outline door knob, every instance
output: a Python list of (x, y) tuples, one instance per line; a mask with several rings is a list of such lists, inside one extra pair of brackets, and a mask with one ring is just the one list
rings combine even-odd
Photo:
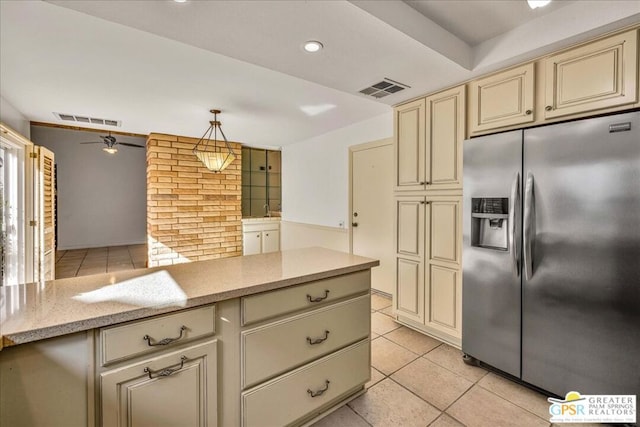
[(353, 214), (354, 217), (357, 217), (358, 215), (357, 211), (356, 213), (355, 211)]
[(353, 227), (357, 227), (358, 225), (358, 223), (357, 222), (353, 222), (352, 225)]

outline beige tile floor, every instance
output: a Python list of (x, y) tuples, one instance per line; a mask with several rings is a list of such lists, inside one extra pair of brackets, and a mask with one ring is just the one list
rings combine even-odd
[(57, 279), (133, 269), (146, 268), (147, 252), (146, 244), (135, 245), (117, 246), (83, 249), (65, 250), (56, 252), (56, 279)]
[(511, 426), (526, 427), (549, 426), (548, 404), (545, 396), (482, 368), (466, 365), (462, 360), (460, 350), (398, 324), (391, 317), (391, 300), (378, 294), (372, 294), (372, 379), (367, 385), (367, 392), (315, 424), (314, 427), (355, 427), (378, 426), (410, 427), (414, 426), (453, 427), (459, 426), (478, 427), (492, 427)]

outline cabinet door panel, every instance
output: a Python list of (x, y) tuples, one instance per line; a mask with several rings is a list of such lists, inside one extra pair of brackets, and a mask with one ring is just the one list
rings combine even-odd
[(577, 48), (552, 56), (545, 60), (545, 106), (545, 119), (637, 102), (637, 30), (628, 32)]
[(470, 83), (470, 99), (471, 133), (529, 122), (534, 121), (534, 64), (530, 63), (519, 67), (474, 81)]
[(457, 198), (452, 200), (430, 201), (430, 218), (430, 240), (429, 257), (430, 261), (437, 261), (460, 264), (460, 249), (459, 245), (460, 231), (460, 200)]
[(267, 230), (262, 232), (262, 253), (275, 252), (280, 250), (280, 232), (277, 230)]
[(427, 140), (430, 144), (430, 150), (427, 150), (427, 161), (430, 178), (427, 174), (428, 189), (448, 189), (461, 188), (462, 178), (461, 172), (462, 168), (462, 145), (465, 135), (465, 86), (461, 86), (426, 98), (427, 115), (426, 126)]
[(424, 204), (425, 202), (424, 197), (407, 197), (396, 199), (396, 205), (397, 227), (396, 237), (397, 253), (407, 256), (422, 257), (424, 245)]
[[(206, 342), (102, 373), (100, 377), (102, 394), (102, 425), (107, 426), (164, 426), (187, 425), (205, 427), (217, 426), (217, 360), (216, 353), (217, 339)], [(166, 367), (175, 371), (171, 374), (159, 375)], [(152, 379), (144, 369), (150, 369)], [(182, 357), (186, 358), (182, 365)]]
[(398, 315), (405, 317), (420, 323), (424, 323), (424, 263), (419, 261), (397, 258), (397, 278), (395, 298), (395, 308)]
[(428, 323), (433, 327), (441, 329), (450, 334), (460, 330), (460, 317), (461, 299), (459, 281), (459, 271), (438, 266), (433, 265), (430, 267), (429, 288), (429, 308)]
[(257, 254), (261, 253), (262, 241), (261, 236), (261, 232), (243, 232), (243, 255)]
[(425, 177), (425, 100), (421, 99), (401, 106), (395, 109), (394, 120), (394, 124), (396, 168), (396, 190), (408, 190), (423, 189)]

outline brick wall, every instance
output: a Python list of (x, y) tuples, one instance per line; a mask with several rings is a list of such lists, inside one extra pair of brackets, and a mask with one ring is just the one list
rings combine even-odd
[(238, 158), (221, 173), (214, 173), (206, 169), (191, 151), (198, 139), (160, 134), (149, 134), (147, 141), (147, 223), (148, 267), (168, 265), (192, 261), (238, 256), (242, 254), (241, 199), (241, 144), (230, 143)]

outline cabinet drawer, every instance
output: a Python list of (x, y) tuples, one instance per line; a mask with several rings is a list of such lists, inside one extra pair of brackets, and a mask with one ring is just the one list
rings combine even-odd
[(242, 379), (243, 388), (251, 386), (322, 356), (368, 336), (370, 332), (370, 295), (362, 296), (281, 321), (242, 332), (241, 336), (242, 354)]
[(163, 349), (169, 346), (213, 334), (215, 330), (215, 305), (208, 306), (166, 315), (143, 321), (137, 321), (122, 325), (100, 329), (101, 355), (101, 364), (105, 365), (151, 351)]
[(184, 348), (103, 373), (100, 377), (101, 384), (102, 426), (190, 426), (213, 427), (217, 426), (217, 340), (212, 340)]
[(254, 389), (242, 394), (242, 427), (265, 426), (281, 426), (290, 425), (315, 410), (343, 396), (347, 393), (368, 381), (370, 374), (370, 341), (366, 340), (335, 353)]
[(246, 325), (301, 310), (313, 307), (359, 293), (369, 291), (370, 287), (370, 270), (345, 275), (313, 282), (308, 284), (250, 296), (241, 298), (242, 314), (242, 324)]

